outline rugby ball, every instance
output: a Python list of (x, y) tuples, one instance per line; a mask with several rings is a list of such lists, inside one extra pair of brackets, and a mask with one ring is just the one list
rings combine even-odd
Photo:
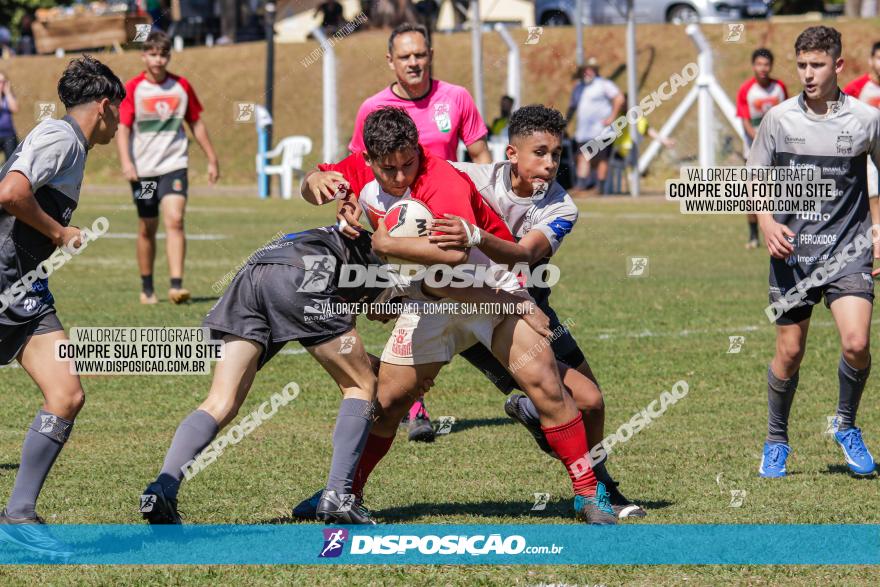
[(420, 201), (409, 199), (397, 202), (390, 207), (382, 220), (391, 237), (421, 237), (428, 236), (430, 224), (434, 217), (429, 208)]
[[(428, 236), (433, 215), (428, 207), (422, 202), (410, 199), (406, 199), (397, 202), (390, 206), (382, 220), (390, 236), (395, 237), (424, 237)], [(387, 263), (399, 265), (411, 265), (412, 261), (390, 256), (384, 258)]]

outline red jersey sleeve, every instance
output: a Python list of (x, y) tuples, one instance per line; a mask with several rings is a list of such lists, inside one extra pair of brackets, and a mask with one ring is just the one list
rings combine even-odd
[(187, 109), (185, 115), (185, 121), (191, 125), (198, 121), (203, 108), (193, 88), (185, 78), (179, 76), (178, 81), (185, 90), (187, 97)]
[(412, 190), (412, 197), (424, 202), (438, 219), (447, 214), (458, 216), (500, 238), (513, 242), (513, 237), (508, 228), (493, 210), (486, 204), (476, 187), (467, 175), (459, 171), (446, 161), (431, 155), (423, 155), (426, 157), (424, 167)]
[(133, 126), (135, 118), (135, 110), (134, 95), (138, 84), (143, 78), (143, 74), (129, 80), (125, 85), (126, 95), (120, 105), (119, 110), (120, 124), (129, 127)]
[(754, 80), (753, 79), (742, 84), (737, 94), (736, 114), (738, 118), (750, 119), (749, 109), (747, 99), (748, 90), (749, 90)]
[(349, 184), (354, 195), (358, 196), (365, 185), (374, 180), (372, 169), (368, 166), (361, 153), (354, 153), (337, 163), (322, 163), (317, 166), (320, 171), (335, 171), (341, 173)]
[(847, 94), (857, 99), (858, 99), (865, 85), (866, 85), (870, 78), (871, 77), (867, 74), (855, 79), (846, 86), (843, 91)]

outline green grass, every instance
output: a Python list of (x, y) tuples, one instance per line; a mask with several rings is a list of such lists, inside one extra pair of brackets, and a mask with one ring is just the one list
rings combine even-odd
[[(878, 523), (877, 479), (857, 480), (844, 473), (839, 449), (823, 435), (826, 419), (836, 406), (838, 341), (827, 309), (817, 309), (791, 422), (791, 477), (772, 483), (755, 476), (766, 426), (766, 367), (772, 353), (774, 331), (765, 318), (767, 256), (742, 248), (746, 230), (740, 217), (687, 217), (660, 200), (583, 202), (581, 220), (556, 259), (563, 276), (551, 299), (562, 321), (573, 318), (573, 331), (603, 385), (607, 406), (607, 431), (613, 430), (682, 378), (689, 382), (690, 394), (612, 455), (609, 467), (626, 493), (648, 507), (647, 523)], [(442, 372), (428, 398), (432, 415), (457, 417), (453, 433), (430, 446), (407, 443), (402, 434), (371, 481), (368, 502), (384, 523), (571, 523), (568, 479), (558, 465), (538, 450), (526, 431), (505, 419), (502, 396), (466, 363), (458, 358)], [(87, 400), (72, 437), (49, 478), (38, 508), (51, 523), (138, 523), (137, 495), (158, 470), (178, 422), (201, 402), (211, 382), (208, 376), (84, 376)], [(310, 207), (298, 200), (257, 202), (253, 197), (205, 197), (194, 194), (187, 218), (188, 234), (225, 234), (224, 241), (190, 240), (186, 282), (197, 298), (187, 306), (139, 306), (133, 240), (100, 239), (51, 277), (64, 326), (196, 326), (216, 298), (210, 286), (279, 230), (295, 230), (331, 223), (331, 210)], [(870, 569), (825, 567), (402, 567), (320, 568), (286, 567), (114, 568), (1, 568), (2, 584), (131, 584), (528, 585), (540, 583), (657, 585), (662, 584), (871, 584)], [(293, 380), (303, 388), (298, 398), (181, 489), (182, 507), (189, 523), (265, 523), (287, 515), (291, 506), (324, 484), (338, 395), (331, 378), (306, 354), (279, 355), (259, 374), (242, 416)], [(38, 391), (22, 369), (11, 367), (0, 371), (0, 495), (3, 502), (11, 491), (25, 427), (38, 407)], [(134, 233), (137, 220), (126, 194), (87, 189), (74, 219), (80, 226), (107, 215), (112, 233)], [(859, 420), (874, 448), (880, 423), (873, 383), (869, 383)], [(357, 326), (370, 350), (379, 351), (390, 328), (362, 319)], [(632, 255), (650, 257), (648, 278), (626, 278), (626, 258)], [(534, 491), (552, 494), (546, 512), (530, 513)], [(746, 336), (741, 354), (727, 354), (729, 335)], [(730, 488), (748, 492), (742, 508), (729, 508)], [(161, 248), (156, 285), (168, 283)]]

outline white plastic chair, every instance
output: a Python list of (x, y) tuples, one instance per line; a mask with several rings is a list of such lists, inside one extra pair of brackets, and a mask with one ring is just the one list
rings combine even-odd
[[(282, 199), (291, 199), (293, 191), (294, 176), (299, 175), (304, 175), (303, 164), (303, 158), (312, 151), (312, 140), (305, 136), (290, 136), (282, 139), (275, 148), (268, 152), (262, 157), (258, 154), (256, 158), (257, 172), (261, 171), (268, 176), (279, 175), (281, 179)], [(273, 165), (265, 163), (280, 156), (281, 160), (280, 164)]]
[[(508, 143), (505, 132), (505, 135), (501, 137), (491, 137), (488, 141), (488, 146), (493, 162), (502, 162), (506, 160), (506, 148)], [(463, 161), (467, 151), (466, 147), (462, 141), (459, 141), (457, 148), (457, 153), (458, 161)]]

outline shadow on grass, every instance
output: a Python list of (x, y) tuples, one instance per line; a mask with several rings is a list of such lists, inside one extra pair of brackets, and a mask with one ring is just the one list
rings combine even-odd
[[(567, 518), (573, 515), (571, 499), (557, 499), (548, 503), (545, 509), (532, 511), (533, 502), (502, 502), (494, 501), (467, 503), (420, 503), (378, 510), (373, 510), (373, 514), (380, 523), (413, 523), (426, 516), (440, 516), (457, 515), (477, 517), (505, 517), (520, 518), (525, 524), (528, 519), (554, 518), (559, 517)], [(637, 502), (649, 513), (672, 506), (673, 502), (662, 500), (657, 501), (643, 501)], [(261, 524), (284, 524), (315, 523), (319, 522), (302, 520), (288, 516), (283, 516), (256, 523)]]
[(852, 473), (846, 465), (839, 464), (827, 465), (827, 470), (822, 472), (825, 474), (841, 474), (846, 475), (854, 479), (864, 479), (869, 480), (878, 478), (877, 472), (867, 475), (859, 475)]
[[(556, 499), (547, 504), (545, 509), (532, 511), (533, 502), (502, 502), (494, 501), (463, 503), (422, 503), (389, 508), (374, 512), (378, 518), (388, 523), (413, 521), (426, 516), (458, 515), (480, 517), (512, 517), (526, 519), (536, 518), (571, 517), (573, 512), (571, 499)], [(671, 501), (661, 500), (659, 501), (639, 502), (649, 513), (653, 510), (663, 509), (672, 505)]]
[(456, 421), (452, 427), (450, 433), (452, 434), (473, 428), (496, 426), (502, 426), (516, 423), (512, 420), (505, 417), (499, 417), (497, 418), (465, 419)]
[(15, 470), (19, 468), (19, 463), (0, 463), (0, 470)]
[(194, 297), (191, 297), (189, 301), (192, 303), (197, 303), (214, 302), (219, 299), (219, 296), (203, 296), (199, 297), (198, 296)]

